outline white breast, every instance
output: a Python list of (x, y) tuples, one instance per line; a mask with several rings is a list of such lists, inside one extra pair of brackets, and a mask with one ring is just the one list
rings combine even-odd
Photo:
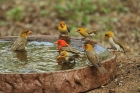
[(122, 51), (121, 47), (119, 46), (121, 45), (116, 44), (112, 38), (109, 38), (109, 41), (110, 45), (118, 51)]

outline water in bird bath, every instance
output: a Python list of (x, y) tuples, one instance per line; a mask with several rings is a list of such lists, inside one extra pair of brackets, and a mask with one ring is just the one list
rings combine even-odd
[[(26, 47), (26, 51), (24, 52), (14, 52), (10, 50), (10, 48), (13, 43), (14, 42), (6, 41), (0, 41), (0, 73), (37, 73), (51, 71), (56, 71), (69, 69), (81, 67), (86, 66), (89, 62), (86, 57), (84, 57), (76, 59), (76, 63), (74, 64), (69, 65), (65, 64), (61, 66), (59, 65), (58, 64), (56, 59), (58, 55), (59, 54), (57, 50), (57, 46), (55, 45), (51, 42), (39, 42), (35, 41), (29, 42), (28, 43)], [(71, 42), (71, 46), (74, 46), (74, 49), (75, 48), (82, 50), (80, 51), (85, 51), (80, 47), (82, 46), (75, 46)], [(84, 56), (84, 53), (82, 52), (83, 54)]]

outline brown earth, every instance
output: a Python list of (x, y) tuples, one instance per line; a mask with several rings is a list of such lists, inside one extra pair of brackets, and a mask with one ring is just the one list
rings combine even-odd
[(118, 66), (118, 73), (116, 77), (117, 78), (113, 78), (115, 79), (113, 80), (108, 84), (99, 88), (86, 92), (87, 93), (140, 93), (140, 56), (137, 56), (129, 55), (129, 58), (125, 56), (119, 57), (117, 58)]

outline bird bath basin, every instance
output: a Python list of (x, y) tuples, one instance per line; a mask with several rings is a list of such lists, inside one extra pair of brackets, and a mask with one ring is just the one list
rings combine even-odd
[[(99, 87), (106, 84), (115, 77), (117, 71), (116, 70), (116, 57), (114, 56), (110, 56), (109, 58), (105, 59), (102, 61), (102, 65), (106, 68), (108, 72), (104, 74), (100, 74), (98, 70), (93, 66), (88, 66), (86, 65), (90, 62), (84, 57), (77, 59), (75, 64), (71, 66), (67, 65), (63, 65), (61, 66), (57, 64), (56, 58), (58, 55), (57, 48), (58, 47), (52, 43), (57, 40), (57, 37), (43, 36), (31, 36), (33, 37), (29, 37), (29, 41), (26, 48), (27, 52), (14, 52), (9, 50), (12, 44), (14, 44), (10, 41), (16, 40), (14, 39), (18, 37), (1, 37), (0, 46), (0, 52), (1, 56), (0, 61), (1, 62), (0, 67), (0, 92), (9, 93), (9, 92), (14, 93), (67, 93), (71, 93), (82, 92), (95, 88)], [(72, 38), (71, 46), (75, 48), (79, 49), (83, 51), (81, 47), (83, 42), (80, 39)]]

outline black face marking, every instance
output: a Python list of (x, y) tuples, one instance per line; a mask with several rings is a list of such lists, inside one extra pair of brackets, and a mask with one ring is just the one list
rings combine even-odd
[(108, 36), (106, 33), (105, 36)]

